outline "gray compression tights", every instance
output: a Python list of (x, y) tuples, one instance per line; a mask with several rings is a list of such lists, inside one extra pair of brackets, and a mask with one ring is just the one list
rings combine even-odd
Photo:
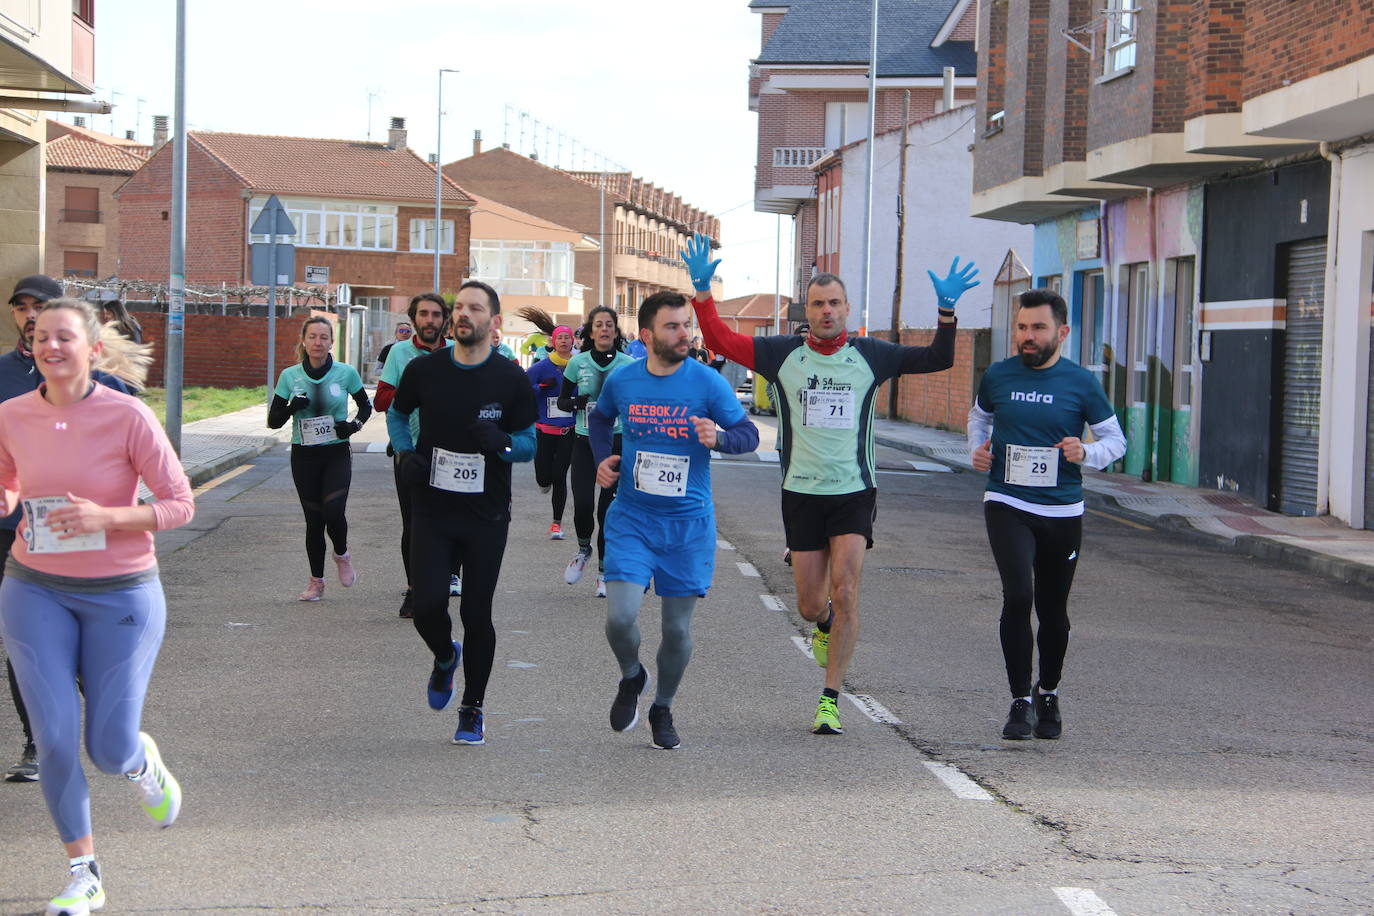
[[(693, 646), (690, 628), (691, 618), (698, 599), (694, 597), (662, 597), (662, 639), (657, 655), (657, 675), (655, 703), (664, 706), (671, 705), (690, 658)], [(622, 677), (633, 677), (639, 669), (640, 630), (638, 622), (644, 591), (643, 586), (632, 582), (608, 581), (607, 585), (608, 607), (606, 636), (620, 666)]]

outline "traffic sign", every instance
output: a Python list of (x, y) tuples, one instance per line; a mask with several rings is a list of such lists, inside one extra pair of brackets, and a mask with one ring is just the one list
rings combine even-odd
[(293, 236), (297, 231), (276, 195), (271, 195), (251, 227), (250, 233), (260, 235), (278, 235)]

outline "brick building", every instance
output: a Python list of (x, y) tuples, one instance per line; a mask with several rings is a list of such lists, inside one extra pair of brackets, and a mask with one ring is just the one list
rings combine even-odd
[[(751, 63), (749, 78), (749, 108), (758, 113), (755, 211), (792, 215), (794, 222), (794, 287), (797, 298), (822, 257), (827, 256), (819, 230), (816, 175), (810, 167), (831, 152), (868, 135), (868, 68), (871, 51), (871, 0), (829, 0), (825, 3), (793, 3), (788, 0), (752, 0), (749, 7), (761, 17), (761, 51)], [(911, 119), (918, 120), (945, 110), (943, 68), (952, 67), (955, 105), (968, 103), (975, 94), (975, 5), (968, 0), (929, 3), (901, 2), (880, 4), (875, 130), (881, 132), (901, 125), (904, 91), (911, 90)], [(861, 266), (845, 265), (846, 279), (856, 296), (863, 296)], [(846, 209), (863, 211), (862, 184), (847, 190), (853, 202)]]
[(46, 251), (43, 272), (54, 277), (70, 277), (89, 280), (105, 279), (118, 273), (119, 212), (113, 193), (145, 162), (152, 149), (126, 137), (122, 139), (92, 131), (79, 124), (72, 126), (48, 119), (46, 161)]
[(1371, 300), (1374, 296), (1374, 145), (1374, 8), (1369, 1), (1207, 0), (1157, 4), (979, 0), (979, 83), (973, 214), (1035, 225), (1035, 246), (1030, 281), (1064, 292), (1074, 329), (1066, 354), (1095, 372), (1117, 408), (1130, 443), (1123, 469), (1141, 477), (1241, 492), (1274, 509), (1295, 514), (1330, 514), (1355, 527), (1374, 527), (1374, 417), (1370, 414)]
[[(402, 311), (411, 296), (434, 287), (434, 245), (440, 245), (441, 288), (452, 291), (468, 275), (471, 197), (449, 179), (442, 182), (442, 220), (437, 234), (434, 225), (435, 170), (407, 147), (403, 119), (394, 119), (387, 143), (194, 131), (187, 134), (187, 286), (247, 285), (252, 277), (250, 243), (269, 240), (250, 235), (249, 228), (270, 196), (277, 195), (298, 232), (278, 240), (296, 245), (296, 284), (333, 290), (342, 282), (351, 286), (353, 302), (380, 312)], [(121, 220), (119, 277), (126, 280), (166, 278), (168, 271), (172, 151), (170, 143), (157, 151), (117, 192)]]
[[(694, 232), (704, 233), (719, 247), (719, 219), (683, 202), (678, 196), (630, 174), (559, 170), (502, 147), (484, 151), (475, 148), (473, 156), (444, 165), (444, 174), (478, 195), (559, 224), (601, 243), (599, 247), (577, 253), (574, 280), (587, 290), (584, 301), (587, 309), (602, 303), (614, 306), (628, 332), (633, 330), (636, 310), (642, 298), (666, 288), (691, 294), (691, 284), (677, 254)], [(717, 298), (722, 298), (720, 277), (712, 288)]]
[(751, 336), (770, 335), (774, 333), (775, 308), (780, 308), (780, 327), (786, 330), (791, 299), (787, 296), (781, 296), (780, 301), (772, 294), (753, 294), (733, 298), (717, 303), (719, 316), (731, 330)]

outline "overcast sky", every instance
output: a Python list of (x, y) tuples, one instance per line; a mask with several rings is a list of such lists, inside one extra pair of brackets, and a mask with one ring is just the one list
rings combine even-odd
[[(546, 161), (557, 158), (557, 132), (564, 133), (563, 164), (570, 168), (573, 139), (722, 219), (722, 267), (727, 296), (774, 291), (776, 215), (752, 212), (757, 118), (747, 107), (748, 60), (759, 52), (760, 17), (748, 11), (748, 0), (698, 0), (691, 2), (530, 0), (514, 3), (468, 0), (332, 0), (328, 3), (257, 0), (189, 1), (187, 119), (193, 129), (365, 140), (370, 126), (372, 139), (385, 139), (390, 116), (406, 117), (410, 147), (424, 158), (435, 150), (438, 68), (461, 70), (444, 76), (443, 160), (469, 155), (474, 128), (482, 130), (485, 144), (519, 143), (519, 119), (512, 114), (507, 135), (505, 105), (526, 112), (526, 150), (534, 148), (534, 119), (555, 129)], [(121, 135), (130, 128), (150, 141), (152, 115), (174, 113), (175, 4), (170, 0), (121, 0), (97, 6), (97, 95), (117, 104), (112, 116), (93, 116), (92, 128)], [(790, 219), (784, 219), (783, 277), (789, 269)]]

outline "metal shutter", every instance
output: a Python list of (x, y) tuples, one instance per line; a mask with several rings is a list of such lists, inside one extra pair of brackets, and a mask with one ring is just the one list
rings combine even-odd
[(1280, 492), (1280, 512), (1292, 515), (1316, 515), (1320, 416), (1321, 412), (1321, 374), (1326, 256), (1326, 239), (1293, 243), (1289, 250), (1283, 390)]

